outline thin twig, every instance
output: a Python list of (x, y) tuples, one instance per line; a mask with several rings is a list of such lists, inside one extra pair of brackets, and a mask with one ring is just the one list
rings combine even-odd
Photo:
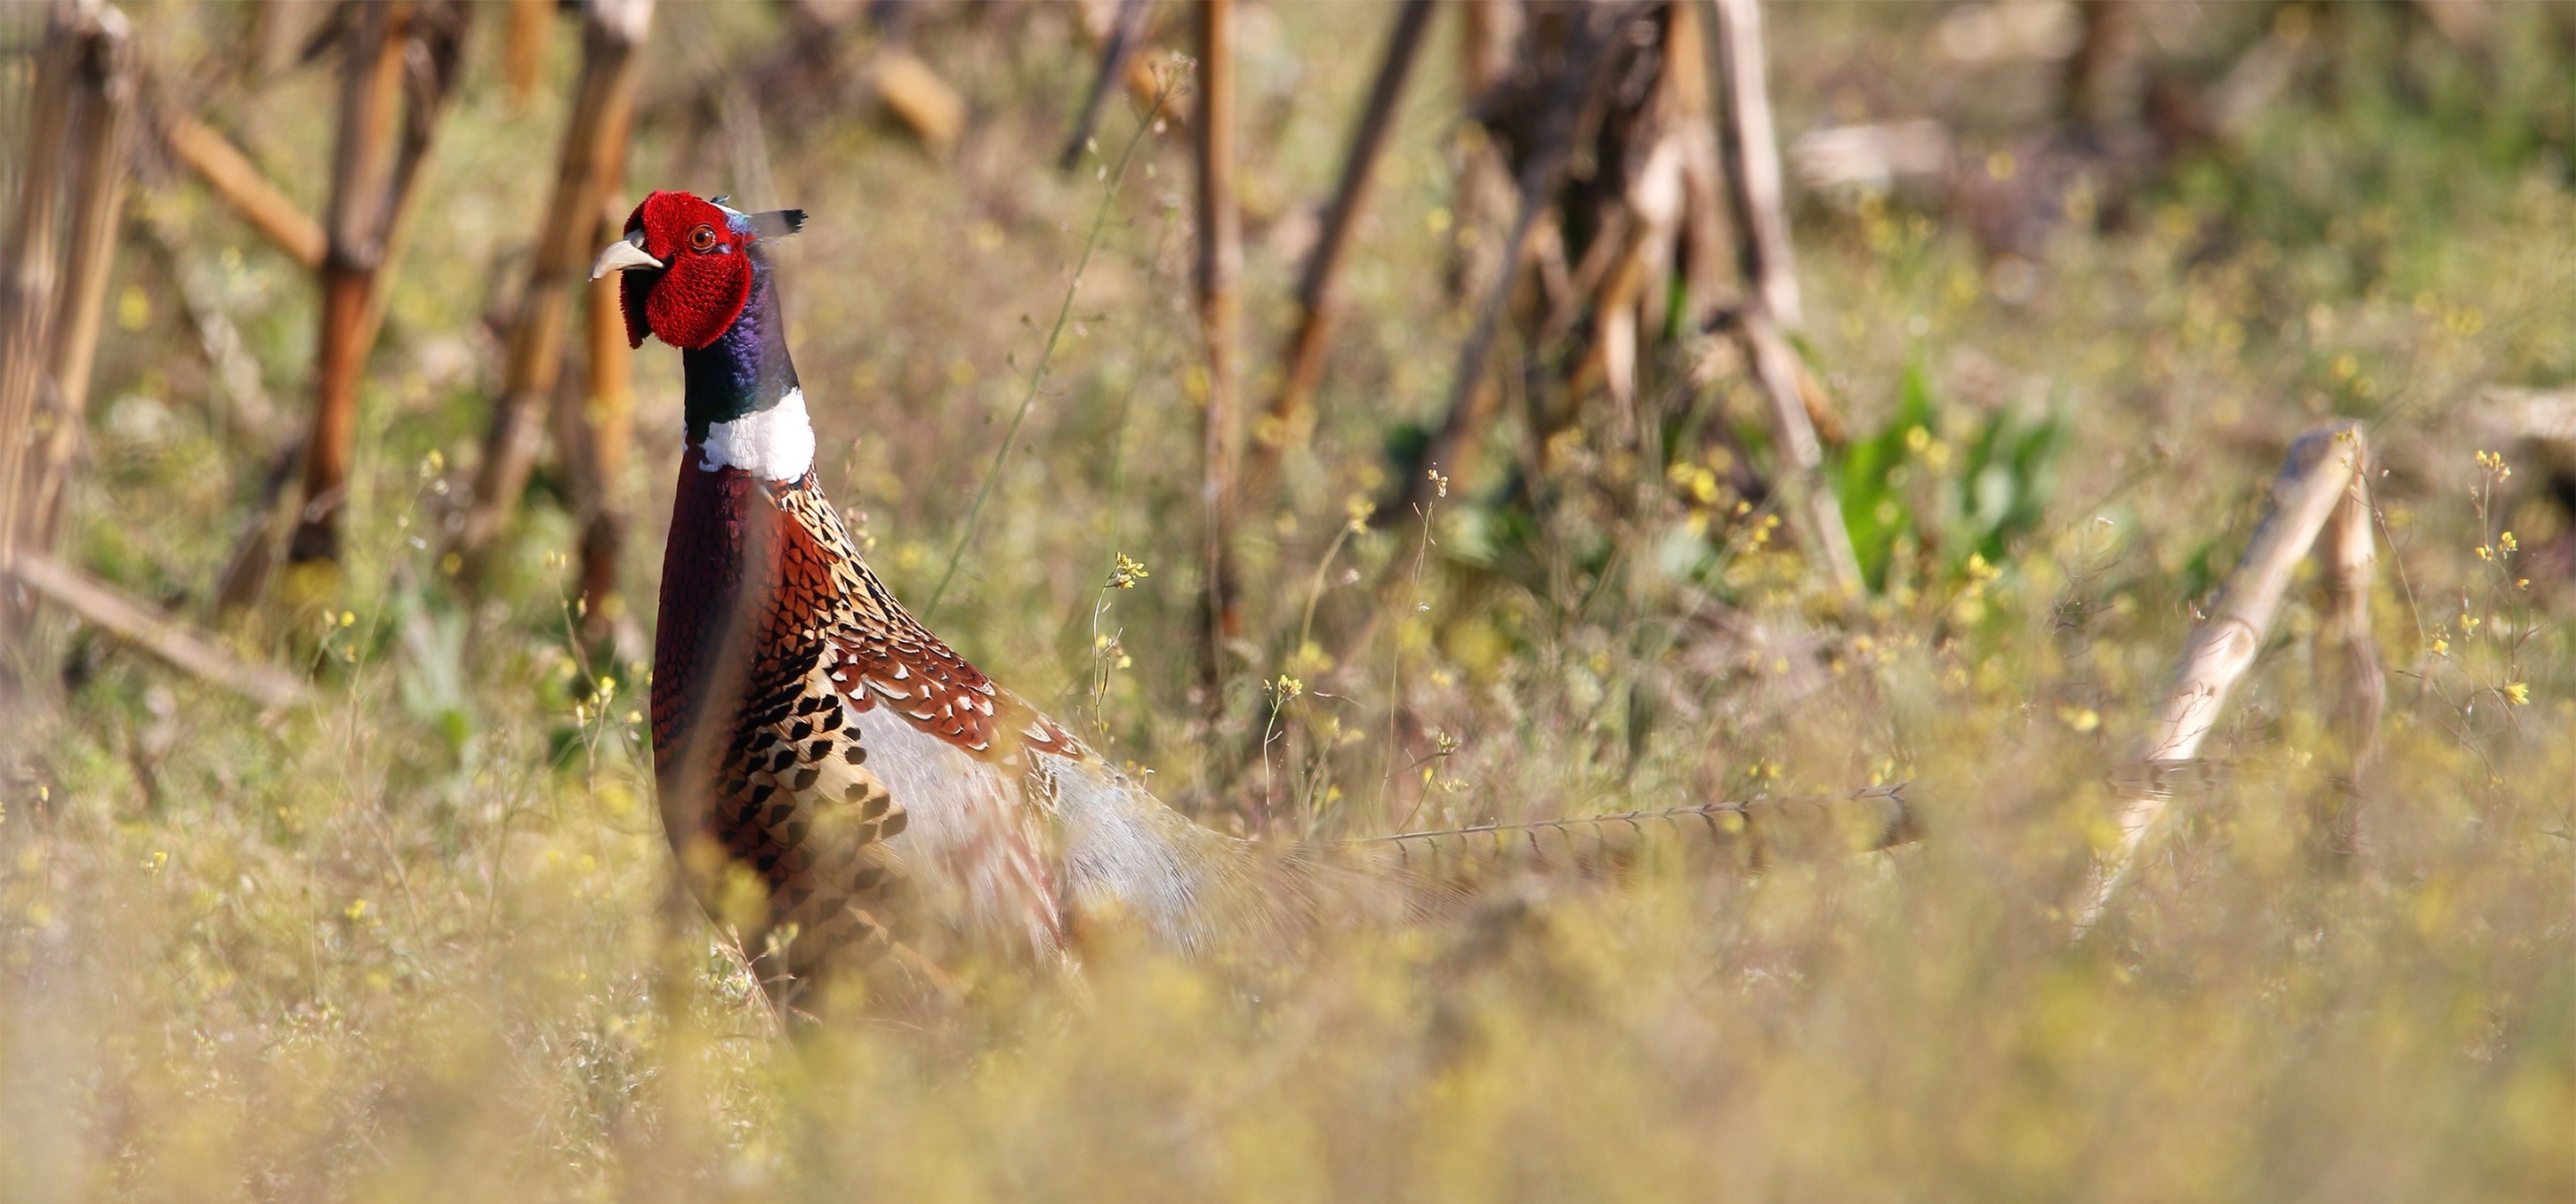
[(1153, 130), (1154, 120), (1168, 97), (1168, 91), (1159, 94), (1141, 120), (1106, 184), (1080, 254), (1023, 395), (961, 529), (942, 574), (923, 608), (924, 622), (935, 616), (978, 527), (979, 520), (1041, 387), (1047, 369), (1070, 320), (1070, 309), (1111, 214), (1114, 201), (1136, 150)]
[(1067, 172), (1074, 170), (1093, 137), (1108, 96), (1125, 77), (1135, 52), (1144, 40), (1145, 27), (1152, 7), (1151, 0), (1118, 0), (1118, 9), (1101, 50), (1100, 64), (1073, 129), (1058, 157), (1058, 169)]
[(1851, 793), (1724, 801), (1592, 816), (1562, 817), (1531, 821), (1474, 825), (1454, 828), (1421, 830), (1355, 839), (1348, 843), (1364, 845), (1433, 840), (1452, 837), (1535, 831), (1549, 831), (1590, 826), (1749, 813), (1761, 808), (1808, 804), (1828, 804), (1859, 800), (1887, 800), (1903, 806), (1904, 783), (1855, 790)]

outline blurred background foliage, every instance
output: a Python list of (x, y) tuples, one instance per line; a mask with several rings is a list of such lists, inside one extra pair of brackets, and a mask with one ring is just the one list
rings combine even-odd
[[(572, 17), (480, 9), (361, 392), (338, 570), (224, 612), (215, 595), (310, 401), (320, 316), (311, 274), (141, 135), (61, 558), (316, 682), (316, 704), (271, 714), (55, 615), (6, 651), (14, 681), (0, 766), (0, 1198), (2123, 1199), (2564, 1199), (2576, 1192), (2576, 649), (2570, 649), (2576, 455), (2515, 416), (2576, 378), (2576, 7), (2484, 3), (1772, 4), (1762, 10), (1806, 316), (1796, 335), (1866, 589), (1848, 594), (1803, 553), (1760, 392), (1718, 311), (1647, 324), (1630, 399), (1613, 405), (1521, 290), (1492, 369), (1501, 401), (1476, 462), (1423, 507), (1371, 525), (1444, 418), (1478, 265), (1507, 232), (1471, 182), (1486, 149), (1455, 6), (1441, 5), (1351, 244), (1340, 333), (1274, 499), (1239, 517), (1242, 621), (1213, 699), (1200, 660), (1202, 424), (1211, 381), (1193, 301), (1186, 5), (1156, 8), (1139, 68), (1070, 173), (1053, 166), (1115, 12), (1072, 4), (664, 3), (647, 41), (627, 180), (813, 214), (780, 254), (791, 341), (819, 429), (821, 478), (902, 598), (928, 597), (988, 471), (995, 491), (936, 621), (956, 647), (1217, 826), (1316, 839), (1911, 781), (1928, 837), (1897, 852), (1734, 877), (1665, 849), (1613, 883), (1504, 882), (1466, 919), (1184, 965), (1105, 935), (1077, 975), (989, 974), (958, 1014), (778, 1038), (750, 986), (671, 891), (641, 723), (645, 638), (680, 438), (678, 355), (637, 351), (622, 618), (603, 635), (578, 605), (579, 487), (550, 453), (472, 591), (439, 538), (479, 460), (583, 53)], [(2364, 421), (2384, 567), (2371, 601), (2390, 689), (2378, 756), (2356, 782), (2329, 727), (2313, 602), (2298, 596), (2179, 795), (2179, 832), (2101, 931), (2070, 945), (2068, 898), (2189, 627), (2243, 547), (2289, 440), (2335, 415)], [(1276, 389), (1296, 286), (1392, 8), (1245, 2), (1234, 10), (1246, 399)], [(232, 139), (307, 214), (326, 210), (340, 72), (304, 5), (160, 1), (128, 10), (150, 85)], [(43, 11), (0, 13), (0, 135), (16, 145)], [(998, 457), (1096, 214), (1107, 223), (1016, 446)], [(945, 81), (958, 120), (926, 127), (883, 82), (897, 56)], [(2349, 797), (2364, 819), (2360, 856), (2314, 853), (2319, 809)], [(248, 388), (208, 354), (210, 318), (237, 330)], [(1106, 584), (1121, 555), (1151, 567), (1129, 590)]]

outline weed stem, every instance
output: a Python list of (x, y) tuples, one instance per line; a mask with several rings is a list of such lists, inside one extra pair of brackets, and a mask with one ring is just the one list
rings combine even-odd
[(1130, 139), (1104, 189), (1080, 255), (1018, 407), (960, 531), (938, 583), (923, 607), (923, 621), (934, 618), (977, 528), (979, 519), (1043, 382), (1044, 375), (1069, 320), (1071, 307), (1106, 225), (1117, 194), (1136, 150), (1150, 132), (1170, 92), (1168, 88), (1158, 91), (1149, 110), (1140, 118), (1136, 132)]

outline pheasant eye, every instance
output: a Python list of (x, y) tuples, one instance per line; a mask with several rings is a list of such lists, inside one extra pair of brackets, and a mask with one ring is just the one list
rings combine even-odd
[(689, 235), (690, 248), (703, 253), (713, 248), (716, 242), (716, 235), (709, 225), (699, 225)]

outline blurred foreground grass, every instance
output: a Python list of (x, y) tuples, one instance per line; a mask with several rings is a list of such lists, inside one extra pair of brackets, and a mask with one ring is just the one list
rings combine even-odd
[[(2035, 292), (1998, 297), (1987, 261), (1939, 207), (1898, 198), (1811, 204), (1799, 225), (1816, 363), (1885, 459), (1844, 476), (1883, 533), (1884, 593), (1843, 617), (1723, 490), (1714, 454), (1664, 473), (1573, 450), (1634, 503), (1573, 491), (1536, 526), (1470, 480), (1428, 527), (1352, 538), (1333, 565), (1424, 564), (1353, 665), (1300, 648), (1311, 580), (1323, 629), (1362, 627), (1371, 603), (1318, 569), (1351, 494), (1383, 482), (1385, 423), (1431, 415), (1462, 320), (1439, 286), (1457, 90), (1442, 62), (1415, 92), (1360, 259), (1314, 457), (1294, 464), (1248, 681), (1293, 671), (1311, 688), (1272, 717), (1286, 755), (1232, 779), (1288, 830), (1333, 835), (1912, 780), (1928, 838), (1892, 854), (1714, 880), (1674, 855), (1607, 889), (1507, 882), (1468, 918), (1192, 968), (1106, 938), (1078, 978), (995, 974), (955, 1017), (839, 1028), (790, 1046), (669, 888), (640, 734), (641, 666), (592, 661), (565, 636), (561, 510), (537, 504), (492, 601), (467, 609), (418, 537), (477, 440), (495, 357), (478, 320), (532, 228), (560, 100), (510, 112), (480, 51), (373, 378), (343, 586), (253, 617), (251, 636), (329, 684), (316, 711), (270, 718), (57, 623), (12, 657), (57, 692), (9, 716), (0, 863), (0, 1199), (2565, 1199), (2576, 1192), (2576, 656), (2567, 622), (2571, 531), (2528, 457), (2488, 472), (2478, 389), (2576, 380), (2565, 63), (2523, 37), (2485, 74), (2404, 37), (2390, 14), (2354, 9), (2345, 46), (2411, 64), (2401, 83), (2339, 77), (2334, 101), (2284, 100), (2233, 155), (2186, 164), (2118, 229), (2059, 231)], [(788, 255), (796, 353), (823, 428), (825, 477), (906, 597), (926, 592), (1017, 394), (1098, 186), (1041, 169), (1084, 67), (1041, 11), (923, 34), (972, 94), (978, 131), (943, 169), (879, 126), (838, 116), (771, 132), (779, 197), (817, 215)], [(1197, 436), (1177, 145), (1121, 195), (1117, 228), (941, 626), (967, 653), (1216, 817), (1220, 771), (1190, 699)], [(2364, 854), (2349, 865), (2313, 855), (2313, 816), (2345, 795), (2306, 644), (2315, 613), (2295, 605), (2182, 797), (2178, 837), (2093, 940), (2070, 947), (2062, 905), (2110, 811), (2113, 779), (2194, 612), (2235, 555), (2286, 440), (2331, 413), (2364, 417), (2386, 473), (2378, 638), (2392, 669), (2384, 749), (2360, 790)], [(216, 407), (166, 285), (173, 271), (213, 271), (284, 402), (310, 356), (311, 303), (299, 275), (188, 186), (144, 190), (192, 235), (171, 257), (128, 250), (69, 549), (138, 593), (203, 598), (262, 463)], [(1250, 10), (1252, 297), (1283, 295), (1296, 205), (1329, 177), (1353, 97), (1377, 13), (1282, 6)], [(1774, 57), (1788, 131), (1923, 83), (1921, 11), (1776, 6)], [(649, 598), (676, 441), (677, 356), (645, 351), (632, 598)], [(321, 162), (328, 81), (309, 72), (233, 104), (245, 140), (276, 164)], [(772, 33), (753, 8), (674, 6), (656, 46), (676, 77), (722, 70)], [(722, 192), (736, 165), (648, 122), (637, 182)], [(2062, 424), (2047, 471), (1986, 480), (1981, 438)], [(1737, 385), (1675, 385), (1665, 404), (1723, 427), (1757, 412)], [(223, 12), (173, 6), (144, 21), (178, 47)], [(1136, 590), (1101, 588), (1116, 553), (1153, 566)], [(1274, 346), (1284, 319), (1254, 306), (1255, 348)]]

